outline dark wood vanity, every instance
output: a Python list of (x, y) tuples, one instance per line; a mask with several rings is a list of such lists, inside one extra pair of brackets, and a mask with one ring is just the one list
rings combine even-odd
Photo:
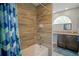
[(58, 35), (57, 42), (57, 46), (60, 47), (72, 50), (78, 52), (79, 45), (78, 47), (79, 44), (78, 41), (78, 36), (77, 35), (73, 35), (61, 34), (56, 34)]

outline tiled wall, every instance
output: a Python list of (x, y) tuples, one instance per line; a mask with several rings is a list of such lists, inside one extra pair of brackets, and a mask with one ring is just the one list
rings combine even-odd
[(26, 3), (28, 4), (24, 4), (20, 3), (22, 4), (17, 4), (17, 9), (19, 21), (19, 29), (21, 42), (21, 48), (24, 49), (33, 44), (36, 42), (36, 9), (34, 5), (33, 7), (33, 5), (29, 3), (30, 4)]
[[(41, 44), (49, 48), (49, 55), (52, 55), (52, 4), (44, 4), (45, 7), (41, 6), (41, 5), (37, 7), (37, 31), (38, 29), (37, 34), (37, 43)], [(44, 26), (40, 29), (39, 25), (42, 24)]]
[[(44, 7), (40, 5), (37, 7), (36, 7), (31, 4), (24, 4), (20, 3), (22, 4), (17, 4), (17, 8), (19, 21), (19, 29), (21, 41), (21, 45), (22, 49), (24, 49), (31, 45), (36, 44), (34, 43), (39, 43), (49, 48), (49, 55), (52, 55), (52, 4), (43, 4), (47, 7), (45, 9)], [(43, 28), (41, 29), (40, 30), (39, 24), (43, 24)], [(46, 9), (47, 8), (49, 9)]]

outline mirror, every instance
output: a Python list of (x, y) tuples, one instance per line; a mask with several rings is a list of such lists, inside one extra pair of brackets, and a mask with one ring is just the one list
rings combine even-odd
[(68, 24), (64, 24), (64, 30), (72, 30), (72, 24), (70, 23), (66, 23)]

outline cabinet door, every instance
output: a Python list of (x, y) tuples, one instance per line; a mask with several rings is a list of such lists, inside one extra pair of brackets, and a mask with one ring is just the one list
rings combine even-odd
[(65, 48), (66, 46), (65, 36), (60, 34), (58, 35), (57, 46)]
[(69, 49), (76, 51), (78, 51), (78, 48), (77, 37), (72, 35), (66, 35), (66, 47)]

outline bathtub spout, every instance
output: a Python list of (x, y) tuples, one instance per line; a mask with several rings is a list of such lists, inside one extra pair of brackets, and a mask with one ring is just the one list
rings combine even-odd
[(41, 49), (41, 45), (43, 44), (39, 43)]

